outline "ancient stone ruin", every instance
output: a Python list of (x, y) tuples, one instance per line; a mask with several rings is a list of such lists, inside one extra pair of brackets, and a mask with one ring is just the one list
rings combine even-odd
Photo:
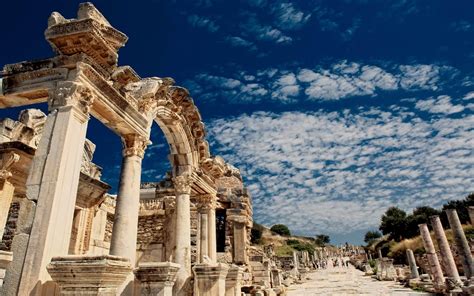
[[(252, 285), (252, 267), (249, 262), (250, 232), (252, 225), (252, 202), (239, 171), (220, 157), (211, 155), (200, 114), (187, 90), (174, 84), (171, 78), (142, 78), (129, 66), (118, 66), (118, 51), (127, 41), (127, 36), (113, 27), (91, 3), (82, 3), (75, 19), (67, 19), (57, 12), (51, 14), (45, 36), (55, 52), (53, 57), (41, 60), (16, 63), (4, 66), (0, 82), (0, 108), (6, 108), (48, 103), (48, 115), (36, 109), (24, 109), (17, 120), (6, 118), (0, 122), (0, 227), (2, 235), (0, 257), (1, 295), (241, 295), (241, 286)], [(101, 180), (102, 169), (93, 163), (95, 145), (85, 137), (90, 116), (94, 117), (114, 132), (123, 142), (123, 156), (118, 193), (115, 197), (108, 193), (110, 186)], [(141, 167), (150, 137), (151, 127), (155, 122), (162, 129), (169, 145), (172, 170), (163, 181), (155, 183), (140, 183)]]

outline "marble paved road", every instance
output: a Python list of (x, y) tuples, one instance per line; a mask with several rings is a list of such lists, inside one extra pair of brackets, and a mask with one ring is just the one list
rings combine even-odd
[(307, 275), (311, 280), (306, 280), (303, 284), (293, 285), (288, 288), (288, 296), (299, 296), (322, 295), (328, 296), (359, 295), (368, 295), (409, 296), (416, 296), (429, 295), (431, 294), (416, 292), (410, 289), (404, 288), (400, 285), (394, 282), (384, 281), (378, 281), (370, 277), (366, 276), (360, 271), (351, 266), (350, 268), (337, 267), (316, 271)]

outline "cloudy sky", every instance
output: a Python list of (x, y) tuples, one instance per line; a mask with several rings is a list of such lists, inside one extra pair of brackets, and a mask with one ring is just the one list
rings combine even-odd
[[(335, 242), (360, 242), (365, 231), (377, 228), (381, 215), (389, 206), (396, 205), (406, 210), (422, 205), (439, 206), (448, 200), (463, 198), (474, 189), (474, 2), (457, 0), (456, 5), (440, 0), (411, 1), (407, 0), (312, 0), (170, 1), (150, 0), (141, 1), (95, 1), (96, 5), (114, 26), (131, 37), (128, 43), (120, 52), (120, 64), (133, 66), (141, 76), (170, 76), (189, 89), (202, 114), (213, 153), (219, 154), (242, 170), (246, 182), (253, 196), (255, 221), (267, 225), (284, 222), (295, 233), (304, 235), (329, 234)], [(77, 1), (64, 1), (55, 5), (29, 1), (10, 1), (3, 5), (3, 25), (0, 64), (51, 56), (51, 51), (43, 35), (49, 13), (56, 9), (68, 18), (75, 17)], [(121, 159), (119, 139), (96, 121), (92, 121), (87, 136), (97, 144), (95, 161), (104, 168), (104, 179), (116, 187)], [(167, 144), (156, 127), (144, 164), (143, 181), (158, 181), (168, 169)], [(0, 116), (16, 116), (14, 111), (0, 111)]]

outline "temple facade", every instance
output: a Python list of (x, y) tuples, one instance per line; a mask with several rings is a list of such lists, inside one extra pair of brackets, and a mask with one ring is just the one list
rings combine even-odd
[[(51, 58), (5, 65), (0, 79), (0, 108), (25, 107), (17, 119), (4, 118), (0, 123), (0, 273), (0, 295), (241, 295), (241, 287), (252, 285), (252, 266), (249, 259), (250, 233), (252, 226), (252, 202), (239, 170), (210, 152), (200, 114), (187, 90), (174, 84), (173, 78), (142, 78), (129, 66), (118, 66), (118, 51), (127, 41), (127, 36), (113, 27), (91, 3), (82, 3), (75, 18), (67, 19), (57, 12), (51, 13), (45, 35), (55, 54)], [(101, 180), (102, 168), (93, 163), (95, 144), (86, 139), (87, 125), (92, 115), (121, 138), (123, 144), (121, 173), (117, 195), (110, 195), (110, 185)], [(150, 137), (151, 127), (156, 123), (161, 128), (169, 145), (172, 170), (158, 183), (141, 183), (141, 166)], [(39, 103), (48, 104), (48, 114), (26, 106)]]

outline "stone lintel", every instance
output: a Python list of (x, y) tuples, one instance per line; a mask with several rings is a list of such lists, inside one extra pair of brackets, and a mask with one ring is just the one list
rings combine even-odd
[(117, 288), (121, 285), (132, 270), (132, 268), (129, 260), (121, 257), (108, 255), (97, 256), (77, 255), (72, 255), (61, 257), (53, 257), (47, 269), (52, 278), (59, 286), (62, 295), (115, 295)]
[(75, 62), (70, 65), (63, 65), (66, 61), (53, 58), (41, 62), (29, 64), (21, 63), (5, 66), (8, 70), (6, 76), (2, 79), (4, 95), (0, 95), (0, 108), (7, 108), (46, 102), (51, 91), (55, 89), (57, 83), (68, 79), (72, 70), (76, 69), (75, 80), (91, 90), (95, 98), (91, 108), (91, 114), (108, 127), (119, 135), (137, 134), (145, 137), (149, 137), (149, 120), (138, 109), (136, 100), (121, 94), (103, 74), (99, 69), (88, 61), (86, 55), (76, 54)]

